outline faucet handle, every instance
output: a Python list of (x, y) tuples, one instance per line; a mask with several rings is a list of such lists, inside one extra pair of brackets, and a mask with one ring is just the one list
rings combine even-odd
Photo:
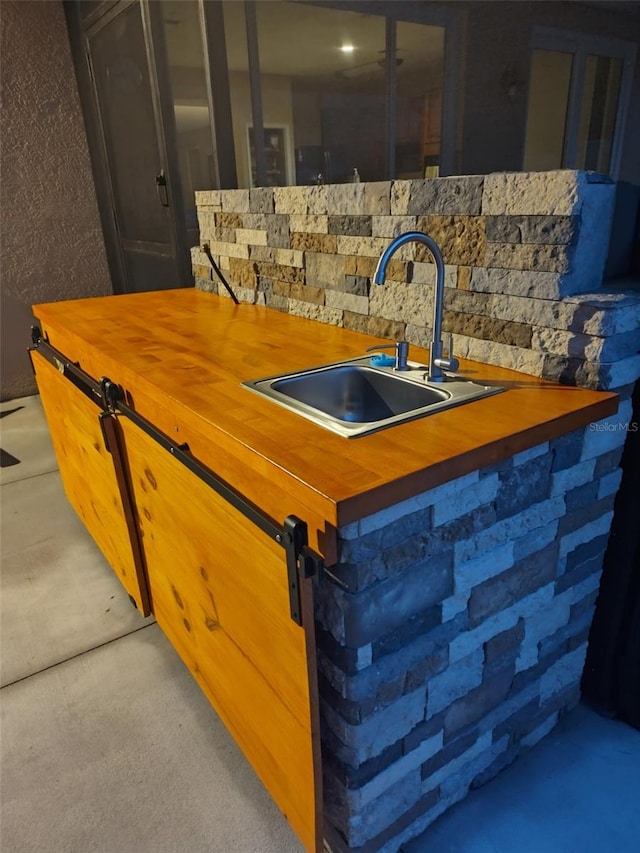
[(459, 361), (453, 356), (453, 334), (449, 333), (448, 337), (447, 358), (441, 357), (435, 359), (435, 363), (439, 368), (453, 372), (456, 372), (459, 368)]

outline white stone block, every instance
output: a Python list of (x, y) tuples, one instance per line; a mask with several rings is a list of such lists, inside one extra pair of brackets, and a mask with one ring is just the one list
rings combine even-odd
[(316, 304), (293, 299), (289, 299), (289, 313), (298, 316), (319, 321), (329, 325), (342, 326), (343, 320), (343, 315), (342, 311), (328, 308)]
[(597, 422), (589, 424), (585, 432), (581, 457), (581, 461), (593, 458), (620, 447), (625, 443), (628, 429), (632, 419), (632, 401), (628, 399), (620, 403), (617, 413)]
[[(384, 251), (387, 247), (388, 243), (386, 239), (379, 237), (374, 237), (343, 235), (337, 235), (337, 250), (338, 254), (370, 257), (378, 258)], [(400, 252), (393, 257), (400, 258)]]
[(347, 792), (347, 798), (351, 807), (355, 809), (361, 809), (385, 793), (393, 785), (413, 770), (419, 767), (441, 749), (443, 745), (443, 732), (438, 732), (437, 734), (421, 742), (419, 746), (394, 763), (390, 765), (361, 787)]
[(456, 565), (466, 562), (494, 549), (506, 542), (517, 539), (538, 528), (547, 526), (565, 514), (566, 506), (563, 496), (558, 496), (533, 505), (511, 517), (503, 520), (479, 532), (469, 539), (457, 541), (454, 545), (454, 555)]
[(516, 467), (532, 460), (549, 452), (549, 442), (543, 442), (542, 444), (536, 445), (533, 447), (515, 454), (512, 458), (513, 466)]
[(417, 227), (417, 216), (396, 216), (372, 215), (372, 237), (381, 237), (390, 240), (404, 233), (411, 231), (415, 231)]
[(454, 497), (447, 500), (440, 500), (433, 505), (433, 526), (437, 527), (462, 516), (482, 505), (487, 503), (495, 498), (499, 485), (499, 474), (495, 473), (481, 479), (474, 485), (456, 493)]
[(430, 318), (432, 313), (431, 300), (427, 298), (422, 288), (414, 283), (409, 284), (388, 279), (383, 286), (372, 285), (369, 296), (370, 306), (370, 314), (376, 317), (424, 325), (430, 322)]
[(260, 245), (265, 246), (267, 245), (267, 234), (266, 230), (249, 229), (239, 228), (236, 231), (236, 239), (237, 243), (242, 244)]
[(607, 365), (608, 371), (608, 377), (607, 388), (615, 389), (630, 384), (635, 383), (640, 377), (640, 353), (620, 360)]
[(579, 180), (580, 172), (565, 170), (558, 171), (513, 173), (496, 173), (485, 176), (482, 203), (482, 214), (487, 215), (518, 215), (573, 215), (579, 211), (583, 182)]
[(289, 222), (291, 232), (328, 234), (328, 215), (319, 215), (291, 214)]
[(351, 312), (365, 315), (369, 315), (369, 297), (362, 296), (326, 289), (325, 300), (327, 308), (333, 308), (343, 310), (347, 310)]
[(468, 605), (470, 594), (470, 589), (461, 593), (455, 594), (443, 600), (442, 605), (442, 622), (444, 623), (452, 619), (460, 613), (465, 611)]
[(249, 259), (249, 248), (248, 244), (242, 244), (225, 242), (211, 241), (210, 248), (213, 255), (223, 255), (227, 257), (232, 257), (244, 259)]
[(372, 645), (370, 643), (362, 647), (359, 647), (356, 651), (356, 667), (359, 671), (366, 668), (372, 664)]
[(568, 623), (570, 616), (571, 601), (569, 596), (562, 595), (556, 597), (546, 604), (545, 607), (529, 615), (525, 620), (525, 634), (520, 654), (516, 662), (516, 671), (526, 670), (538, 662), (538, 643), (553, 634)]
[(561, 495), (574, 488), (592, 481), (594, 476), (595, 464), (595, 459), (586, 459), (571, 467), (553, 473), (551, 484), (551, 496)]

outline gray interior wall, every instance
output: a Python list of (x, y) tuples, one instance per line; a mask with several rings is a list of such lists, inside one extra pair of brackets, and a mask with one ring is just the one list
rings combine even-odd
[(107, 294), (112, 292), (85, 134), (61, 0), (35, 2), (1, 1), (0, 8), (2, 95), (2, 148), (1, 152), (0, 259), (2, 280), (1, 335), (1, 400), (34, 393), (35, 387), (26, 351), (32, 319), (31, 304)]

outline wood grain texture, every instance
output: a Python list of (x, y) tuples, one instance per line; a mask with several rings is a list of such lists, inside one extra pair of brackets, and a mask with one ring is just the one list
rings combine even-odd
[[(278, 520), (293, 512), (309, 523), (310, 544), (322, 551), (329, 564), (335, 554), (334, 528), (451, 479), (616, 412), (617, 395), (563, 386), (513, 371), (462, 360), (461, 373), (478, 382), (504, 384), (507, 392), (356, 439), (344, 439), (240, 387), (240, 382), (357, 356), (379, 341), (369, 336), (249, 304), (234, 305), (229, 299), (191, 289), (126, 295), (41, 305), (34, 309), (54, 345), (94, 376), (107, 375), (126, 389), (135, 408), (168, 434), (188, 443), (194, 455)], [(427, 352), (412, 347), (412, 360), (427, 362)]]
[(150, 612), (150, 602), (144, 567), (136, 550), (138, 543), (131, 539), (112, 455), (106, 450), (98, 418), (100, 409), (60, 373), (36, 351), (31, 353), (40, 395), (47, 420), (65, 492), (69, 501), (87, 528), (129, 595), (135, 600), (138, 610), (146, 617)]
[(290, 617), (285, 551), (131, 422), (122, 417), (121, 423), (156, 619), (309, 852), (321, 849), (321, 809), (319, 733), (313, 612), (310, 581), (306, 581), (303, 591), (304, 629)]

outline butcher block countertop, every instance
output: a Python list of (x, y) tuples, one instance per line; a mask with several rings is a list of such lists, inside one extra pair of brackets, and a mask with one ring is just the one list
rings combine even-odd
[[(366, 348), (387, 341), (254, 305), (233, 303), (230, 299), (192, 289), (181, 289), (40, 304), (33, 309), (49, 342), (96, 379), (105, 376), (123, 387), (129, 404), (177, 443), (187, 443), (192, 454), (277, 521), (292, 513), (308, 522), (310, 543), (321, 551), (329, 565), (335, 558), (335, 528), (397, 503), (413, 495), (615, 413), (618, 396), (553, 383), (505, 369), (461, 359), (460, 374), (479, 383), (500, 383), (507, 391), (358, 438), (345, 439), (241, 387), (241, 382), (364, 355)], [(410, 360), (428, 363), (428, 352), (412, 345)]]

